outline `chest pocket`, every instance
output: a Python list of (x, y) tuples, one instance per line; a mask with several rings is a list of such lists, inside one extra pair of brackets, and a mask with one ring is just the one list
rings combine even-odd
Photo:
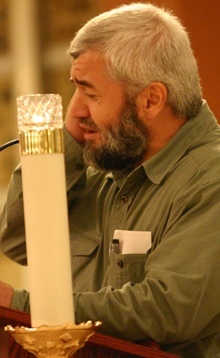
[(145, 272), (144, 267), (146, 262), (147, 256), (146, 254), (125, 254), (125, 255), (114, 253), (110, 253), (109, 261), (108, 280), (108, 284), (115, 288), (120, 288), (128, 282), (137, 283), (142, 282), (145, 277)]

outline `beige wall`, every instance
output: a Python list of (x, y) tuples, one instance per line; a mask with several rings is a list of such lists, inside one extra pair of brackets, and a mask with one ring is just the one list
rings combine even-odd
[[(220, 14), (220, 0), (155, 0), (153, 1), (148, 1), (157, 5), (170, 9), (180, 18), (190, 34), (193, 49), (198, 63), (201, 80), (203, 91), (203, 95), (207, 100), (212, 110), (220, 123), (220, 42), (220, 23), (218, 14)], [(108, 10), (120, 4), (134, 2), (132, 1), (110, 0), (107, 1), (100, 0), (100, 5), (101, 11)]]
[(24, 267), (15, 263), (7, 258), (2, 254), (0, 254), (0, 280), (1, 280), (10, 284), (14, 287), (18, 289), (23, 289), (23, 288), (28, 290), (29, 286), (28, 281), (28, 274), (27, 267)]

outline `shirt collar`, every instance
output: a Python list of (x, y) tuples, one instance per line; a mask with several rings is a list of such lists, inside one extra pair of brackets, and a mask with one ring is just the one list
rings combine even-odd
[(140, 172), (140, 166), (144, 170), (147, 177), (155, 184), (160, 184), (163, 179), (173, 166), (177, 163), (180, 158), (184, 156), (187, 151), (203, 136), (210, 130), (218, 126), (217, 122), (206, 101), (203, 99), (201, 110), (197, 116), (187, 121), (167, 144), (166, 146), (136, 169), (131, 173), (126, 175), (119, 178), (114, 176), (114, 174), (110, 173), (106, 174), (106, 178), (113, 179), (117, 184), (120, 187), (125, 180), (127, 176), (131, 176), (135, 172)]
[(210, 130), (216, 127), (217, 122), (213, 114), (210, 110), (205, 100), (204, 99), (201, 110), (197, 116), (187, 121), (167, 144), (166, 146), (148, 160), (142, 164), (144, 168), (146, 174), (151, 181), (156, 184), (159, 184), (170, 170), (187, 151), (203, 136)]

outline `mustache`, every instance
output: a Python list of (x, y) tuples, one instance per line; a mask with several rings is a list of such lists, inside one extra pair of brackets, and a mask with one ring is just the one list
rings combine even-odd
[(87, 117), (85, 118), (80, 118), (79, 122), (81, 123), (79, 124), (83, 124), (89, 127), (93, 130), (96, 131), (100, 130), (100, 129), (95, 123), (91, 117)]

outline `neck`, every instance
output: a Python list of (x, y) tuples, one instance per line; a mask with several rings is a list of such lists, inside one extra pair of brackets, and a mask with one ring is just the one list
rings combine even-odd
[(166, 146), (167, 144), (175, 135), (186, 122), (188, 120), (174, 116), (168, 108), (165, 108), (163, 112), (148, 125), (150, 136), (147, 149), (140, 164), (150, 158)]

